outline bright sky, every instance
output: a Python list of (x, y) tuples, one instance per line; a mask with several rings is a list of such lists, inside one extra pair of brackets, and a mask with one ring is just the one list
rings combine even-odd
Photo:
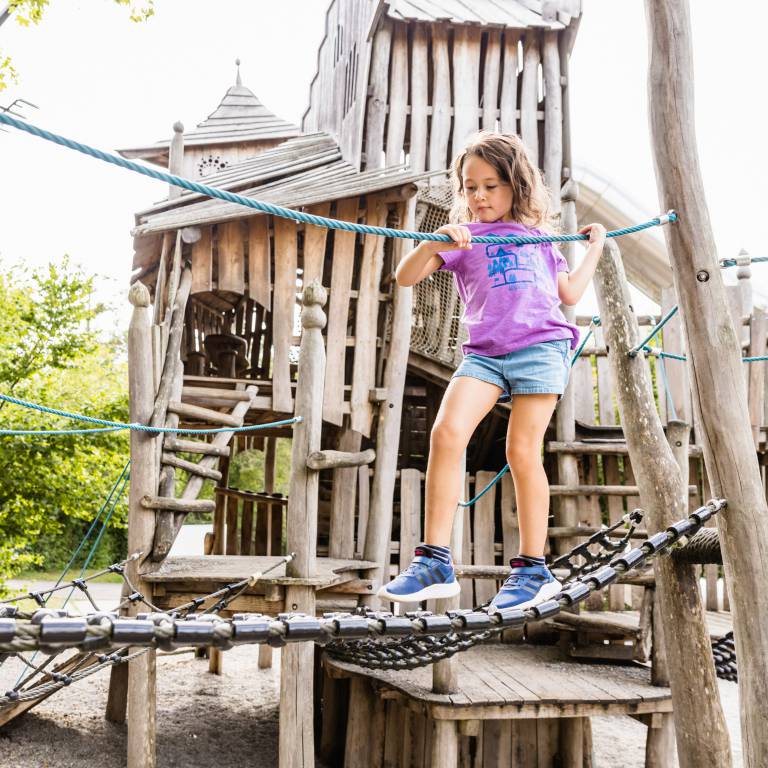
[[(281, 0), (280, 4), (249, 0), (155, 0), (156, 15), (144, 24), (131, 24), (125, 11), (108, 0), (53, 1), (39, 27), (20, 28), (11, 17), (0, 29), (0, 52), (11, 55), (21, 80), (0, 94), (1, 106), (21, 97), (41, 107), (24, 111), (30, 122), (105, 150), (141, 145), (171, 136), (173, 122), (180, 119), (189, 130), (214, 110), (235, 77), (234, 58), (241, 57), (242, 80), (274, 113), (298, 123), (307, 105), (309, 84), (316, 70), (316, 52), (324, 33), (325, 0)], [(68, 254), (89, 272), (100, 275), (99, 294), (117, 304), (116, 322), (125, 322), (132, 247), (133, 213), (167, 194), (164, 185), (12, 130), (0, 134), (0, 256), (4, 263), (44, 264)], [(757, 235), (765, 206), (758, 185), (767, 167), (762, 147), (767, 105), (753, 85), (763, 67), (764, 31), (768, 24), (768, 6), (744, 0), (731, 0), (726, 17), (741, 23), (726, 29), (722, 3), (693, 2), (698, 146), (710, 210), (720, 257), (733, 256), (743, 247), (753, 255), (767, 255)], [(588, 0), (571, 61), (572, 137), (575, 163), (606, 179), (606, 185), (631, 198), (646, 216), (656, 215), (658, 207), (646, 112), (647, 47), (643, 4), (638, 0)], [(754, 287), (768, 298), (768, 265), (753, 267)], [(577, 312), (593, 312), (593, 298), (586, 295)], [(650, 309), (639, 302), (637, 311)]]

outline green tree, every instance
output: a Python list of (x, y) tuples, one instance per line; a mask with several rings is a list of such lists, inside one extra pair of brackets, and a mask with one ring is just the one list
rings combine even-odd
[[(0, 392), (61, 409), (96, 414), (106, 419), (127, 420), (126, 356), (122, 339), (100, 341), (89, 327), (103, 308), (92, 303), (92, 281), (65, 259), (62, 264), (34, 272), (0, 269), (0, 377)], [(55, 436), (0, 436), (0, 583), (10, 575), (30, 566), (56, 567), (67, 560), (129, 457), (127, 434), (121, 432)], [(44, 429), (88, 427), (84, 424), (5, 403), (0, 412), (0, 426), (4, 429)], [(122, 554), (126, 513), (124, 500), (116, 509), (104, 545), (104, 558)]]
[[(38, 24), (42, 19), (50, 0), (9, 0), (7, 7), (6, 15), (13, 17), (18, 24), (26, 27)], [(154, 14), (154, 0), (145, 0), (139, 4), (133, 0), (112, 0), (115, 4), (129, 8), (129, 19), (134, 22), (141, 22), (146, 20)], [(0, 93), (7, 88), (9, 80), (14, 83), (18, 81), (18, 74), (14, 68), (11, 57), (5, 54), (0, 49)], [(0, 11), (0, 25), (5, 20), (5, 16)]]

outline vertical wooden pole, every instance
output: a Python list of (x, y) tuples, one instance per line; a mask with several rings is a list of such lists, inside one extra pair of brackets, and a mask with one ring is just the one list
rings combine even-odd
[[(158, 482), (157, 447), (160, 439), (154, 433), (132, 430), (130, 435), (131, 469), (128, 528), (128, 554), (141, 553), (140, 557), (127, 565), (127, 574), (136, 589), (147, 595), (151, 595), (151, 585), (139, 577), (141, 566), (150, 554), (153, 542), (155, 521), (154, 512), (142, 508), (141, 499), (144, 495), (156, 496)], [(153, 768), (156, 764), (156, 661), (154, 649), (129, 662), (127, 768)], [(129, 300), (133, 306), (128, 336), (129, 386), (129, 415), (132, 423), (148, 425), (152, 415), (155, 398), (149, 292), (141, 282), (135, 282), (129, 292)], [(130, 613), (135, 614), (139, 609), (135, 605)]]
[(740, 707), (744, 763), (747, 768), (768, 765), (768, 731), (765, 727), (764, 707), (768, 696), (768, 609), (768, 559), (765, 548), (768, 537), (768, 511), (749, 421), (738, 336), (728, 315), (724, 288), (698, 160), (695, 132), (693, 60), (689, 3), (684, 0), (646, 0), (649, 41), (649, 115), (660, 204), (681, 210), (680, 222), (664, 228), (688, 342), (688, 361), (695, 407), (701, 418), (701, 442), (712, 493), (727, 498), (728, 506), (718, 517), (724, 567), (734, 623), (737, 654), (740, 666)]
[[(287, 548), (296, 558), (287, 565), (287, 576), (305, 579), (315, 573), (316, 566), (317, 513), (318, 509), (318, 473), (306, 467), (306, 459), (309, 454), (320, 449), (325, 362), (325, 351), (322, 334), (327, 320), (322, 308), (328, 298), (325, 290), (316, 280), (305, 287), (303, 294), (302, 331), (295, 405), (296, 413), (304, 419), (295, 425), (293, 436), (291, 478), (287, 518)], [(313, 697), (314, 651), (311, 643), (288, 644), (281, 652), (281, 676), (279, 742), (279, 768), (312, 768), (314, 761)], [(286, 611), (315, 615), (315, 594), (312, 587), (291, 586), (286, 589)]]
[[(361, 599), (370, 605), (376, 600), (375, 592), (383, 577), (386, 578), (389, 559), (389, 547), (392, 523), (392, 507), (407, 361), (410, 349), (410, 334), (412, 299), (412, 288), (394, 285), (392, 328), (383, 385), (388, 396), (378, 409), (376, 461), (370, 500), (370, 510), (364, 550), (364, 559), (379, 563), (380, 568), (372, 594)], [(415, 202), (413, 198), (400, 206), (399, 211), (403, 229), (407, 229), (413, 225), (415, 213)], [(411, 246), (411, 241), (397, 240), (394, 245), (396, 249), (393, 269)]]
[[(568, 386), (557, 408), (555, 415), (556, 439), (562, 442), (575, 442), (575, 388), (576, 378), (572, 376)], [(563, 233), (575, 233), (577, 229), (576, 212), (576, 201), (578, 197), (578, 185), (570, 179), (563, 187), (562, 194)], [(579, 485), (578, 461), (575, 455), (561, 452), (557, 454), (558, 483), (571, 487)], [(568, 527), (577, 525), (578, 521), (577, 498), (572, 496), (563, 496), (557, 500), (557, 525)], [(575, 265), (575, 243), (562, 243), (561, 248), (571, 270)], [(576, 544), (576, 540), (557, 539), (555, 543), (556, 553), (563, 553)], [(562, 307), (567, 322), (573, 322), (575, 318), (575, 307)]]
[[(680, 472), (666, 439), (654, 404), (647, 361), (640, 355), (631, 358), (628, 351), (638, 343), (638, 332), (619, 249), (613, 241), (608, 240), (597, 268), (596, 289), (621, 420), (634, 473), (650, 530), (661, 530), (682, 517), (687, 509), (687, 485), (682, 484)], [(693, 566), (677, 563), (667, 556), (656, 560), (658, 570), (657, 587), (668, 640), (666, 649), (669, 660), (673, 702), (677, 718), (678, 755), (681, 768), (727, 768), (731, 763), (728, 734), (719, 700), (713, 660), (696, 578)]]

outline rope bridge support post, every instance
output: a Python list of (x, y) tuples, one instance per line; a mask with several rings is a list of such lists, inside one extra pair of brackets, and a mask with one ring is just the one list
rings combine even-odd
[[(316, 280), (305, 287), (302, 298), (303, 309), (301, 315), (302, 330), (295, 404), (295, 414), (303, 416), (303, 421), (297, 424), (293, 435), (291, 477), (286, 525), (287, 549), (296, 556), (287, 566), (286, 574), (290, 577), (307, 578), (315, 575), (318, 514), (318, 471), (307, 466), (308, 456), (321, 448), (322, 411), (326, 361), (322, 330), (327, 323), (323, 308), (327, 299), (326, 289)], [(314, 768), (313, 692), (314, 648), (310, 643), (299, 643), (284, 647), (281, 652), (281, 668), (279, 726), (279, 768)], [(315, 594), (312, 586), (288, 586), (285, 593), (286, 611), (315, 615)]]
[[(637, 344), (638, 330), (619, 250), (614, 242), (608, 240), (596, 271), (596, 289), (609, 357), (610, 369), (630, 458), (640, 493), (641, 505), (646, 510), (650, 529), (663, 529), (685, 514), (688, 502), (680, 471), (664, 433), (654, 402), (648, 364), (642, 355), (630, 356), (629, 352)], [(728, 734), (719, 698), (716, 676), (695, 573), (692, 566), (682, 566), (669, 557), (661, 557), (657, 562), (657, 592), (663, 617), (677, 735), (678, 755), (681, 768), (728, 768), (731, 764)]]
[[(158, 480), (157, 451), (159, 442), (162, 438), (155, 433), (133, 430), (130, 437), (131, 459), (131, 473), (128, 526), (128, 553), (141, 552), (141, 556), (127, 564), (127, 576), (137, 589), (147, 596), (152, 587), (139, 578), (142, 564), (151, 551), (154, 537), (155, 512), (142, 507), (142, 496), (156, 496)], [(128, 714), (127, 768), (154, 768), (156, 764), (156, 657), (154, 649), (129, 662), (127, 702)], [(150, 297), (148, 289), (138, 281), (130, 288), (129, 297), (133, 310), (128, 332), (129, 408), (130, 418), (133, 423), (149, 424), (154, 407), (155, 387), (153, 372)], [(139, 609), (139, 605), (132, 605), (130, 613), (135, 614)]]
[(697, 155), (694, 113), (694, 76), (689, 3), (684, 0), (645, 0), (649, 45), (649, 117), (659, 200), (674, 200), (684, 213), (674, 228), (667, 228), (665, 236), (687, 340), (688, 362), (694, 405), (701, 423), (696, 439), (701, 444), (712, 493), (728, 495), (728, 506), (718, 524), (730, 603), (733, 614), (739, 667), (742, 744), (745, 768), (768, 765), (768, 731), (765, 727), (765, 702), (768, 697), (768, 535), (768, 511), (750, 425), (738, 339), (729, 313)]

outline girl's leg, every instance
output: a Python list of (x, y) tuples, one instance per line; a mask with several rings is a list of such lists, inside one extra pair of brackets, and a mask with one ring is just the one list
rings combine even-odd
[(499, 386), (482, 380), (466, 376), (458, 376), (450, 381), (445, 393), (430, 436), (430, 448), (426, 478), (425, 503), (425, 543), (440, 546), (449, 546), (454, 515), (463, 488), (464, 478), (459, 474), (462, 455), (476, 427), (494, 405), (503, 391)]
[(535, 557), (543, 557), (548, 525), (549, 503), (549, 484), (542, 464), (541, 451), (542, 442), (557, 401), (557, 394), (525, 394), (513, 396), (512, 411), (508, 426), (506, 445), (506, 454), (515, 486), (520, 538), (520, 554)]

